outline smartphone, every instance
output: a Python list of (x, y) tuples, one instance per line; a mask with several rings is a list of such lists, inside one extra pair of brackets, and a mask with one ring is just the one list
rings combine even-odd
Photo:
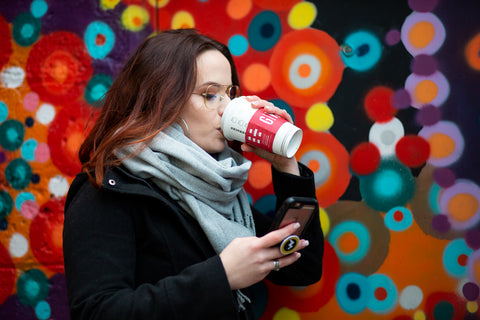
[(276, 213), (271, 229), (272, 231), (294, 222), (300, 222), (300, 227), (295, 232), (295, 233), (284, 239), (280, 244), (280, 251), (285, 255), (294, 251), (298, 245), (301, 238), (303, 238), (305, 230), (313, 218), (315, 214), (318, 214), (318, 202), (316, 198), (310, 197), (289, 197), (284, 202)]

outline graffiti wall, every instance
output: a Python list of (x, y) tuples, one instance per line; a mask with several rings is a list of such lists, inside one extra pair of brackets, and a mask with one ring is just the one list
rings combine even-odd
[[(323, 279), (310, 287), (280, 287), (265, 281), (254, 286), (255, 310), (258, 319), (369, 319), (422, 320), (477, 319), (480, 287), (480, 89), (480, 2), (475, 0), (321, 1), (280, 0), (81, 0), (1, 0), (0, 11), (0, 319), (68, 319), (62, 250), (63, 206), (70, 182), (81, 167), (76, 153), (98, 108), (95, 103), (105, 93), (128, 56), (145, 37), (165, 29), (193, 27), (229, 45), (236, 62), (244, 95), (256, 94), (287, 110), (304, 132), (303, 143), (295, 157), (314, 171), (322, 225), (326, 237)], [(254, 206), (271, 216), (275, 202), (268, 163), (248, 154), (253, 163), (246, 187)]]

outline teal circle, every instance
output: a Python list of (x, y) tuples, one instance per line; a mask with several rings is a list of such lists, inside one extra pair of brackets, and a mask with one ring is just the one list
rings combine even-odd
[(381, 57), (382, 51), (382, 47), (381, 43), (377, 37), (371, 33), (366, 31), (358, 31), (351, 34), (345, 39), (345, 44), (342, 46), (350, 49), (341, 51), (342, 58), (346, 66), (358, 71), (367, 71), (377, 64)]
[(10, 119), (3, 122), (0, 126), (0, 145), (6, 150), (10, 151), (14, 151), (18, 149), (22, 145), (24, 137), (25, 131), (24, 125), (19, 121), (14, 119)]
[(85, 99), (92, 105), (97, 105), (98, 102), (102, 100), (113, 82), (112, 78), (106, 74), (96, 74), (91, 78), (87, 84), (85, 91)]
[(4, 101), (0, 101), (0, 122), (2, 122), (6, 120), (8, 116), (8, 107)]
[(234, 35), (229, 39), (228, 44), (229, 49), (233, 56), (240, 56), (244, 54), (248, 49), (248, 42), (247, 40), (244, 36), (240, 35)]
[(360, 182), (360, 192), (364, 201), (371, 207), (379, 211), (386, 212), (392, 208), (398, 206), (403, 206), (413, 197), (415, 189), (415, 180), (410, 170), (405, 166), (395, 159), (388, 159), (381, 162), (378, 169), (372, 174), (358, 177)]
[(31, 180), (32, 174), (32, 170), (29, 164), (23, 159), (17, 158), (10, 162), (7, 166), (5, 170), (5, 178), (13, 188), (17, 190), (21, 190), (27, 187)]
[(38, 319), (43, 320), (49, 319), (51, 315), (51, 309), (49, 303), (46, 301), (40, 301), (35, 307), (35, 313)]
[(258, 199), (254, 204), (254, 208), (258, 210), (271, 218), (273, 218), (275, 214), (276, 200), (277, 200), (276, 196), (272, 194), (268, 194)]
[[(370, 300), (368, 302), (368, 308), (374, 312), (377, 313), (383, 314), (391, 312), (396, 306), (396, 304), (398, 297), (398, 291), (394, 282), (387, 276), (383, 274), (373, 274), (368, 277), (369, 285), (372, 291), (372, 295)], [(382, 300), (378, 300), (375, 296), (374, 291), (380, 287), (384, 288), (387, 292), (387, 297)]]
[(428, 194), (428, 202), (430, 206), (430, 208), (434, 214), (441, 214), (441, 210), (439, 206), (439, 202), (440, 196), (442, 189), (437, 183), (433, 182), (433, 183)]
[[(346, 312), (352, 314), (358, 314), (366, 308), (368, 303), (371, 299), (372, 294), (369, 283), (368, 279), (364, 275), (357, 273), (346, 273), (340, 277), (337, 282), (335, 295), (337, 299), (339, 306)], [(355, 287), (358, 290), (356, 296), (352, 295), (351, 287)]]
[(3, 190), (0, 190), (0, 221), (6, 218), (11, 212), (13, 208), (13, 201), (9, 193)]
[[(103, 59), (110, 53), (114, 46), (115, 42), (115, 34), (111, 28), (105, 23), (101, 21), (94, 21), (87, 26), (84, 36), (84, 41), (87, 47), (87, 49), (91, 57), (95, 59)], [(100, 34), (105, 38), (105, 42), (101, 44), (97, 44), (97, 38)]]
[(18, 194), (16, 198), (15, 199), (15, 206), (18, 211), (20, 211), (23, 203), (28, 200), (29, 201), (36, 201), (35, 197), (34, 196), (31, 192), (23, 192), (19, 194)]
[(45, 1), (41, 0), (35, 0), (31, 3), (30, 10), (32, 14), (35, 18), (40, 18), (44, 16), (47, 11), (48, 7), (47, 3)]
[(28, 161), (32, 161), (35, 160), (35, 150), (38, 144), (38, 142), (34, 139), (27, 139), (23, 144), (21, 148), (21, 153), (23, 158)]
[(13, 37), (17, 44), (24, 47), (29, 46), (36, 42), (39, 37), (41, 24), (39, 19), (35, 18), (30, 12), (23, 12), (18, 15), (14, 20), (12, 33)]
[(285, 101), (278, 99), (272, 99), (274, 100), (270, 100), (276, 107), (286, 110), (292, 118), (292, 119), (295, 123), (295, 115), (291, 107)]
[(46, 276), (41, 270), (35, 269), (30, 269), (24, 273), (20, 276), (17, 282), (17, 295), (21, 303), (27, 306), (36, 306), (40, 301), (45, 300), (48, 295), (49, 289), (49, 285), (48, 280)]
[[(401, 206), (400, 206), (390, 209), (386, 214), (384, 220), (384, 222), (387, 227), (388, 228), (393, 231), (403, 231), (409, 228), (413, 223), (413, 216), (409, 209), (406, 208)], [(402, 220), (400, 221), (395, 220), (395, 213), (399, 210), (402, 214)]]
[(261, 51), (266, 51), (272, 48), (278, 41), (282, 33), (282, 29), (280, 20), (278, 16), (275, 12), (268, 11), (261, 12), (253, 18), (248, 28), (247, 34), (250, 45), (256, 50)]
[[(329, 241), (332, 245), (341, 261), (348, 264), (348, 263), (352, 264), (360, 261), (366, 256), (368, 252), (370, 247), (371, 239), (368, 229), (364, 225), (359, 222), (355, 221), (345, 221), (335, 226), (331, 231), (329, 235)], [(359, 245), (357, 249), (350, 253), (346, 253), (342, 252), (338, 246), (337, 240), (346, 232), (352, 232), (356, 236), (359, 241)]]
[(444, 250), (442, 258), (444, 267), (447, 273), (451, 276), (459, 279), (467, 276), (468, 271), (467, 266), (463, 266), (458, 263), (458, 256), (463, 255), (470, 256), (473, 251), (466, 243), (465, 239), (461, 238), (453, 240), (447, 244)]
[(444, 300), (442, 301), (441, 301), (434, 307), (433, 314), (435, 320), (450, 320), (454, 318), (455, 312), (454, 306), (449, 302)]

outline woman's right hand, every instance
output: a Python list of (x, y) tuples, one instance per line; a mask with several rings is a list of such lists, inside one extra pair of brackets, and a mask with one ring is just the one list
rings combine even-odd
[[(292, 264), (300, 258), (300, 252), (295, 252), (285, 256), (280, 251), (278, 244), (284, 239), (293, 233), (299, 227), (299, 223), (293, 223), (281, 228), (273, 231), (261, 237), (253, 237), (235, 238), (220, 254), (220, 258), (223, 264), (230, 286), (232, 290), (244, 288), (252, 285), (264, 279), (274, 268), (274, 261), (278, 260), (281, 268), (285, 267)], [(300, 250), (304, 248), (308, 245), (308, 241), (302, 240), (296, 250)]]

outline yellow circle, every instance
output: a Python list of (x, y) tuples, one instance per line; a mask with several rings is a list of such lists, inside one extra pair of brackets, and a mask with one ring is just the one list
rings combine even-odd
[(478, 311), (478, 303), (475, 301), (468, 301), (466, 305), (466, 307), (468, 311), (469, 312), (474, 314), (475, 313)]
[(143, 29), (145, 25), (149, 22), (149, 13), (143, 8), (139, 6), (135, 5), (129, 5), (123, 12), (121, 16), (122, 25), (129, 31), (139, 31)]
[(101, 8), (105, 10), (113, 9), (120, 1), (121, 0), (101, 0), (100, 3)]
[(301, 319), (299, 315), (296, 311), (286, 308), (281, 308), (281, 309), (277, 311), (275, 315), (273, 316), (273, 320), (301, 320)]
[(332, 126), (334, 122), (334, 118), (332, 113), (330, 109), (326, 104), (322, 103), (317, 103), (312, 106), (308, 111), (306, 115), (306, 121), (307, 125), (311, 130), (316, 131), (328, 131)]
[(188, 12), (186, 11), (178, 11), (173, 17), (171, 25), (172, 29), (179, 29), (194, 28), (195, 24), (193, 16)]
[(152, 6), (156, 8), (161, 8), (165, 6), (169, 3), (169, 0), (148, 0), (148, 3)]
[(424, 320), (426, 319), (426, 315), (425, 314), (422, 310), (419, 310), (414, 313), (414, 320)]
[(317, 15), (317, 11), (316, 7), (313, 3), (309, 2), (299, 2), (293, 7), (289, 13), (288, 18), (288, 24), (294, 29), (304, 29), (310, 27), (315, 19)]
[(319, 209), (320, 214), (319, 212), (321, 227), (324, 235), (325, 237), (328, 233), (330, 228), (330, 223), (328, 215), (326, 211), (322, 208)]

